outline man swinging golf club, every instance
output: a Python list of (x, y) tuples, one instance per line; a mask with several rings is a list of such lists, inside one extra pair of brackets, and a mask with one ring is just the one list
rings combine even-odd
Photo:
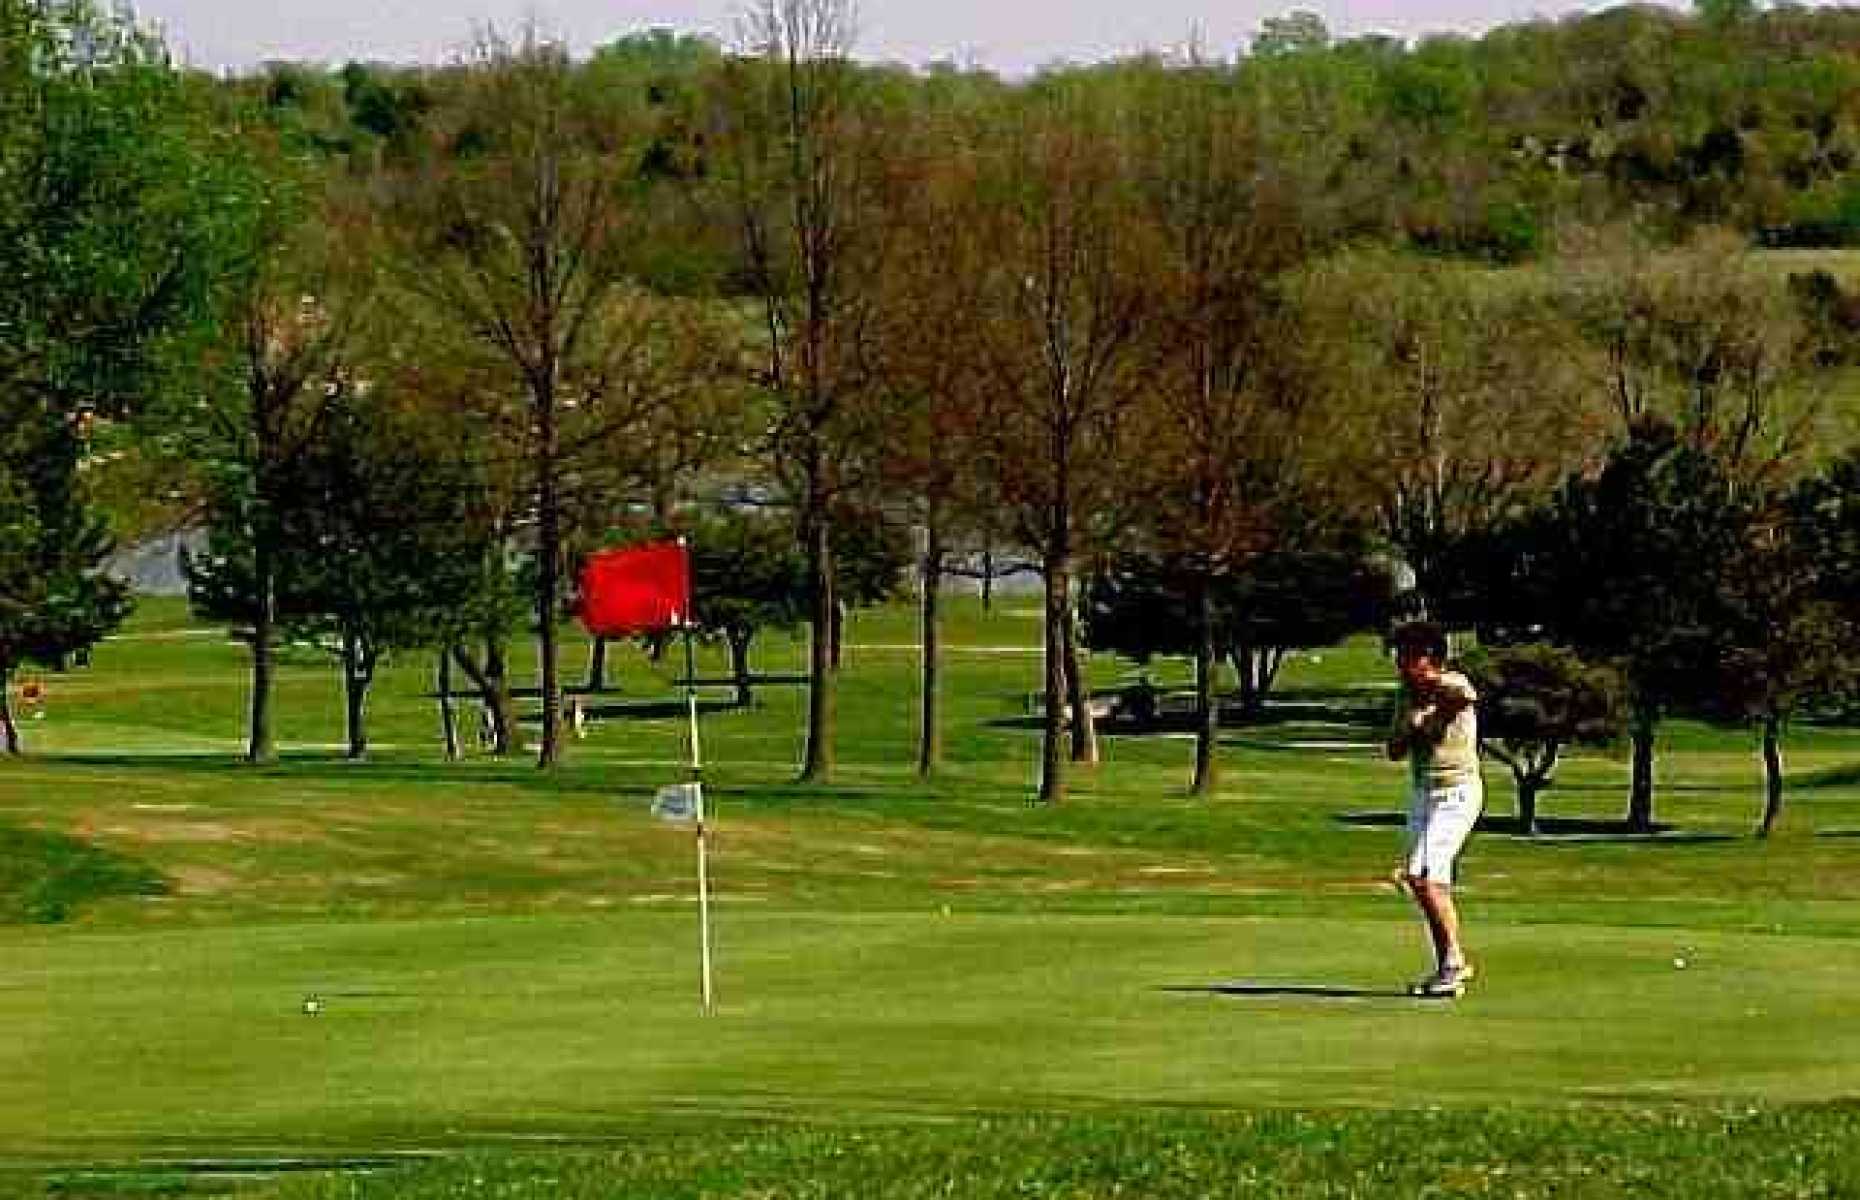
[(1454, 863), (1481, 814), (1483, 793), (1478, 752), (1476, 693), (1464, 675), (1448, 670), (1445, 631), (1430, 622), (1414, 622), (1397, 628), (1389, 638), (1396, 654), (1401, 686), (1386, 751), (1392, 760), (1408, 759), (1410, 776), (1406, 858), (1401, 871), (1402, 882), (1424, 917), (1436, 959), (1436, 970), (1410, 987), (1412, 995), (1458, 997), (1475, 974), (1460, 940), (1459, 918), (1451, 893)]

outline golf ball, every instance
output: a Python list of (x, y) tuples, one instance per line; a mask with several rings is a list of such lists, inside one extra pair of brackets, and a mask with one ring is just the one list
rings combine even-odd
[(1688, 965), (1688, 960), (1682, 956), (1673, 958), (1673, 966), (1677, 969), (1686, 969)]

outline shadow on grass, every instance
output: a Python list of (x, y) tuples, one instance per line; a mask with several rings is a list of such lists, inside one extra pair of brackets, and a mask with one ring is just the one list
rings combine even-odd
[(1208, 984), (1164, 985), (1155, 990), (1178, 994), (1198, 994), (1258, 998), (1305, 998), (1323, 1000), (1397, 999), (1436, 1002), (1446, 997), (1414, 996), (1405, 989), (1310, 983), (1283, 983), (1234, 981)]
[[(1650, 828), (1636, 829), (1623, 820), (1589, 818), (1539, 817), (1537, 833), (1534, 838), (1524, 832), (1516, 816), (1487, 814), (1481, 816), (1476, 827), (1480, 833), (1520, 837), (1542, 842), (1593, 842), (1684, 844), (1733, 842), (1739, 840), (1734, 834), (1687, 830), (1656, 822)], [(1335, 819), (1341, 823), (1357, 827), (1400, 827), (1406, 824), (1406, 814), (1390, 811), (1361, 811), (1338, 814)]]
[(1860, 763), (1843, 765), (1803, 774), (1790, 781), (1790, 787), (1798, 790), (1844, 788), (1860, 786)]
[[(553, 795), (614, 797), (625, 794), (648, 795), (655, 786), (684, 777), (685, 766), (675, 761), (619, 761), (603, 756), (577, 756), (571, 748), (568, 761), (546, 771), (536, 767), (534, 746), (500, 760), (475, 756), (448, 763), (436, 752), (427, 757), (391, 754), (353, 761), (332, 750), (297, 750), (282, 752), (274, 763), (254, 766), (235, 753), (212, 751), (163, 752), (97, 751), (38, 755), (29, 761), (50, 766), (186, 775), (214, 779), (248, 779), (368, 787), (401, 784), (459, 784), (500, 786)], [(901, 784), (849, 780), (824, 784), (799, 782), (790, 774), (774, 780), (707, 782), (706, 787), (724, 803), (752, 801), (761, 807), (894, 806), (906, 800), (933, 801), (970, 795), (970, 789), (958, 781)]]
[[(1339, 691), (1303, 693), (1293, 697), (1267, 699), (1263, 708), (1252, 708), (1224, 698), (1219, 704), (1218, 723), (1221, 730), (1266, 730), (1285, 725), (1320, 725), (1337, 727), (1338, 731), (1382, 731), (1388, 720), (1387, 700)], [(1094, 700), (1114, 706), (1095, 721), (1097, 731), (1116, 737), (1192, 733), (1199, 725), (1192, 695), (1172, 691), (1158, 695), (1156, 711), (1141, 715), (1115, 707), (1123, 697), (1120, 691), (1094, 692)], [(1038, 694), (1021, 695), (1023, 713), (988, 722), (993, 728), (1021, 730), (1038, 729), (1045, 725)], [(1270, 742), (1260, 742), (1260, 749), (1284, 749)]]

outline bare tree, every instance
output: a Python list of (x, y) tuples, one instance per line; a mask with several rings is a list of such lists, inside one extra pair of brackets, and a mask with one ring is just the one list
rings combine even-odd
[(972, 215), (975, 157), (967, 148), (973, 124), (960, 106), (921, 111), (890, 154), (885, 203), (893, 222), (895, 248), (880, 282), (883, 289), (866, 416), (871, 443), (881, 447), (882, 489), (908, 505), (908, 519), (919, 528), (920, 698), (917, 768), (920, 777), (932, 775), (941, 761), (941, 592), (952, 562), (952, 549), (986, 523), (980, 514), (993, 508), (979, 487), (986, 452), (984, 372), (980, 368), (973, 321), (983, 264)]
[(1130, 527), (1142, 529), (1171, 576), (1180, 580), (1196, 624), (1197, 733), (1192, 792), (1206, 795), (1216, 787), (1215, 619), (1213, 594), (1219, 581), (1244, 565), (1282, 525), (1267, 514), (1299, 483), (1298, 392), (1283, 364), (1287, 330), (1276, 295), (1278, 277), (1302, 257), (1315, 237), (1286, 169), (1264, 153), (1258, 96), (1237, 86), (1234, 74), (1192, 58), (1179, 68), (1149, 71), (1141, 95), (1146, 128), (1140, 169), (1145, 213), (1157, 228), (1159, 256), (1154, 268), (1160, 291), (1147, 341), (1154, 381), (1139, 412), (1144, 431), (1135, 444)]
[(1004, 107), (986, 133), (974, 202), (985, 270), (973, 319), (989, 397), (988, 432), (998, 473), (990, 482), (1025, 544), (1038, 548), (1045, 588), (1045, 710), (1040, 799), (1057, 803), (1066, 793), (1062, 750), (1070, 708), (1075, 760), (1092, 758), (1089, 692), (1078, 656), (1073, 588), (1078, 557), (1097, 519), (1110, 513), (1104, 496), (1114, 486), (1119, 427), (1144, 382), (1139, 367), (1139, 332), (1153, 247), (1132, 195), (1129, 131), (1115, 106), (1074, 78), (1045, 78), (1016, 104)]
[(636, 212), (608, 142), (626, 132), (587, 126), (599, 117), (592, 106), (576, 102), (574, 69), (564, 44), (545, 39), (532, 24), (513, 42), (487, 31), (468, 63), (458, 126), (444, 131), (426, 174), (407, 193), (405, 280), (503, 371), (520, 400), (511, 432), (527, 463), (536, 569), (533, 605), (538, 631), (543, 711), (538, 765), (555, 765), (564, 749), (557, 629), (564, 593), (573, 493), (569, 464), (600, 444), (616, 445), (633, 425), (642, 344), (639, 296), (626, 288)]
[(744, 274), (760, 304), (765, 359), (759, 375), (775, 409), (773, 458), (796, 507), (811, 583), (808, 719), (802, 779), (824, 782), (833, 771), (836, 676), (832, 647), (838, 600), (830, 533), (835, 498), (845, 484), (849, 400), (862, 387), (860, 343), (868, 336), (875, 249), (883, 222), (864, 202), (874, 161), (859, 107), (861, 78), (850, 58), (857, 23), (851, 0), (755, 0), (742, 21), (743, 54), (724, 77), (723, 108), (728, 126), (726, 162), (743, 250)]

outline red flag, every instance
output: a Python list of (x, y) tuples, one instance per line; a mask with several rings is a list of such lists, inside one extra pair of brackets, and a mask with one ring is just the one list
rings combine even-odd
[(581, 620), (590, 634), (602, 637), (619, 637), (680, 627), (691, 618), (691, 577), (688, 550), (682, 542), (660, 542), (598, 552), (587, 557), (581, 576)]

